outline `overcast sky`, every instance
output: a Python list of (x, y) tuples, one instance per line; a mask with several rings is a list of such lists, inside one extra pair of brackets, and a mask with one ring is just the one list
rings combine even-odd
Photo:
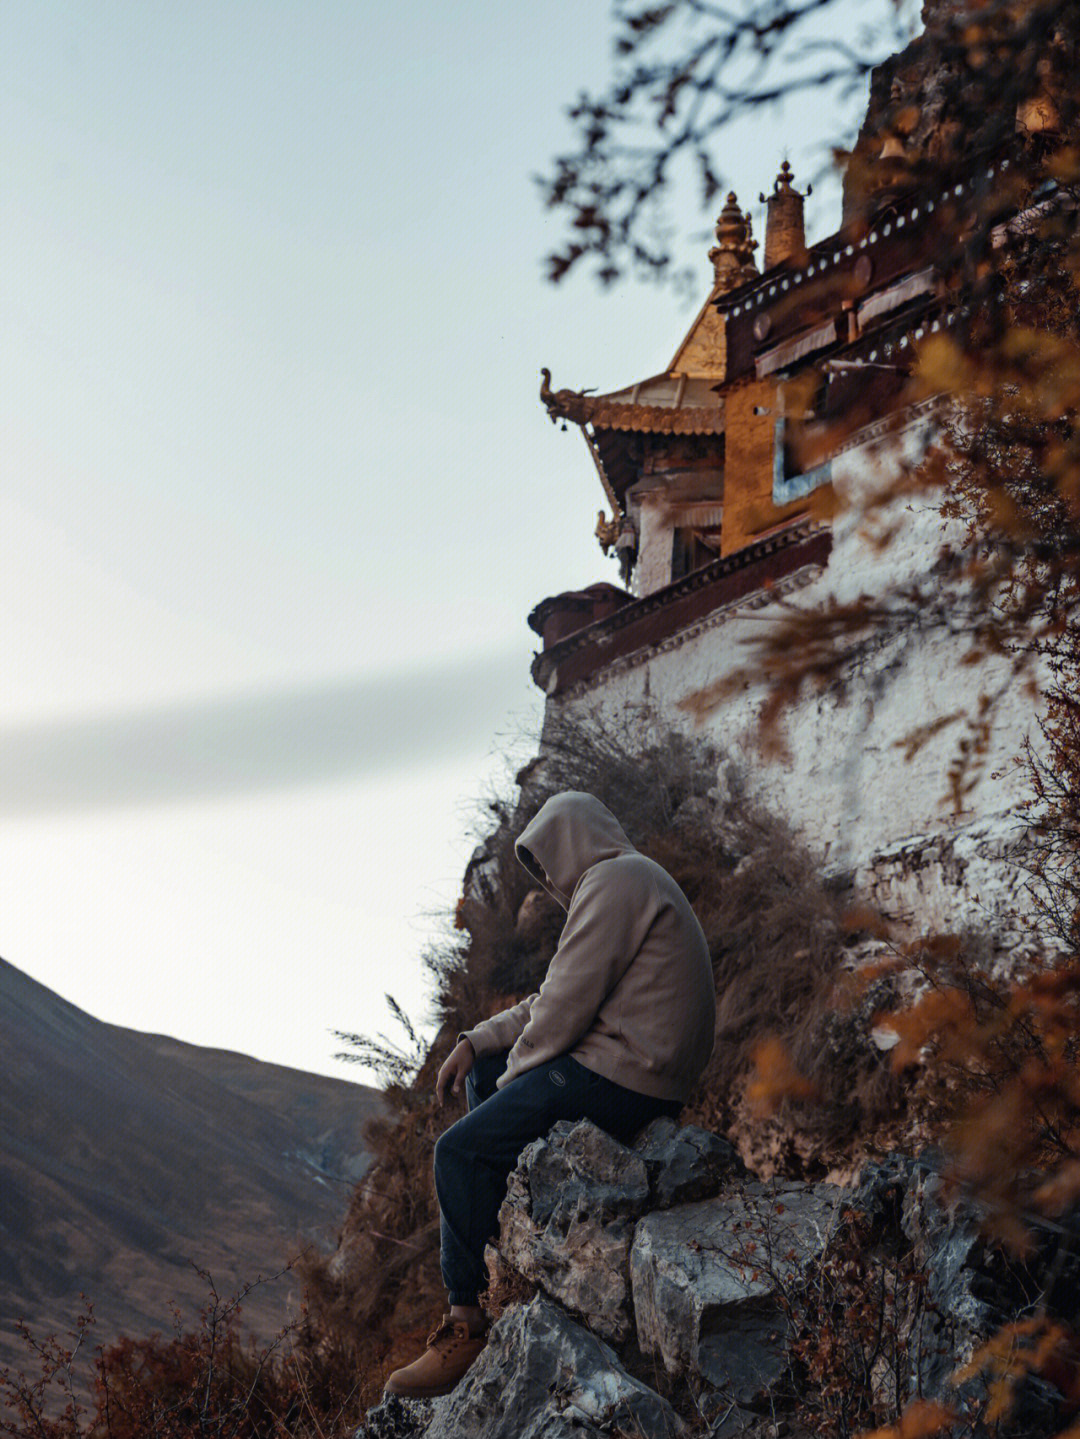
[[(420, 954), (444, 930), (470, 850), (478, 801), (529, 753), (540, 719), (525, 615), (542, 596), (618, 575), (591, 535), (602, 496), (580, 436), (553, 428), (536, 397), (543, 364), (559, 386), (614, 388), (664, 368), (708, 287), (706, 218), (688, 209), (679, 249), (702, 277), (695, 299), (631, 284), (604, 295), (583, 277), (555, 290), (544, 282), (543, 254), (561, 238), (532, 181), (567, 139), (565, 105), (608, 73), (610, 32), (607, 0), (387, 5), (341, 0), (6, 0), (0, 11), (0, 454), (0, 954), (101, 1019), (344, 1077), (363, 1077), (333, 1059), (331, 1031), (386, 1028), (385, 991), (422, 1019), (427, 999)], [(723, 176), (753, 208), (786, 155), (807, 174), (810, 142), (837, 140), (845, 117), (827, 97), (742, 125), (716, 153)], [(838, 224), (837, 186), (822, 183), (810, 206), (814, 235)]]

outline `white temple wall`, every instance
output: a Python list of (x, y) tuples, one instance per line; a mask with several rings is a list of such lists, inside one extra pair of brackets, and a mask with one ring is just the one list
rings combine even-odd
[[(958, 662), (968, 645), (934, 627), (909, 630), (845, 672), (845, 689), (805, 694), (785, 713), (786, 758), (765, 758), (760, 750), (758, 717), (767, 687), (756, 679), (717, 706), (700, 727), (679, 704), (752, 660), (751, 643), (781, 609), (758, 598), (709, 617), (683, 638), (617, 662), (594, 683), (548, 703), (554, 710), (615, 716), (630, 706), (651, 706), (661, 720), (708, 738), (746, 773), (751, 791), (787, 816), (828, 869), (849, 870), (885, 909), (919, 926), (946, 927), (1000, 917), (1024, 898), (1025, 875), (1016, 863), (1024, 848), (1023, 801), (1029, 797), (1025, 771), (1017, 762), (1026, 736), (1038, 740), (1037, 706), (1022, 684), (1013, 684), (999, 707), (977, 784), (958, 814), (949, 795), (948, 772), (984, 692), (999, 685), (1007, 669), (1001, 659), (965, 667)], [(925, 502), (917, 512), (906, 501), (874, 521), (900, 520), (903, 529), (884, 551), (869, 539), (861, 510), (853, 507), (837, 516), (831, 557), (824, 572), (782, 595), (782, 602), (808, 609), (829, 598), (852, 600), (863, 594), (880, 596), (889, 582), (929, 575), (946, 535), (938, 509)], [(865, 495), (882, 469), (881, 455), (851, 450), (837, 462), (833, 480), (840, 495)], [(958, 715), (912, 754), (906, 742), (920, 727)], [(898, 441), (913, 456), (926, 444), (926, 429), (914, 428)]]
[(636, 595), (645, 596), (667, 585), (671, 579), (674, 532), (665, 491), (658, 487), (643, 489), (639, 486), (630, 492), (631, 513), (635, 516), (639, 533), (638, 559), (635, 567), (633, 588)]

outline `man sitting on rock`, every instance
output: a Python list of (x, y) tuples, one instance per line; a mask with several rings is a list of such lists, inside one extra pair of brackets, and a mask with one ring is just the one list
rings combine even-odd
[(483, 1246), (495, 1234), (509, 1176), (526, 1144), (546, 1134), (557, 1121), (588, 1119), (625, 1143), (656, 1116), (678, 1114), (711, 1056), (715, 1021), (715, 990), (706, 938), (683, 892), (663, 868), (634, 849), (612, 812), (591, 795), (569, 791), (549, 798), (516, 842), (516, 855), (529, 872), (569, 914), (540, 992), (463, 1033), (436, 1078), (439, 1101), (465, 1084), (469, 1112), (442, 1135), (435, 1147), (434, 1174), (441, 1215), (441, 1264), (450, 1310), (419, 1359), (389, 1376), (385, 1392), (415, 1399), (446, 1394), (454, 1388), (486, 1344), (486, 1321), (477, 1299), (485, 1278)]

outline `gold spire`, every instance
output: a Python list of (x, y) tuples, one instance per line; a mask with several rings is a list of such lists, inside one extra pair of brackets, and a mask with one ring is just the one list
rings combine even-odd
[(715, 232), (718, 243), (708, 253), (714, 268), (715, 282), (714, 289), (719, 293), (725, 293), (755, 277), (758, 273), (753, 258), (753, 252), (757, 247), (757, 241), (752, 238), (750, 218), (740, 210), (735, 192), (730, 192), (716, 224)]

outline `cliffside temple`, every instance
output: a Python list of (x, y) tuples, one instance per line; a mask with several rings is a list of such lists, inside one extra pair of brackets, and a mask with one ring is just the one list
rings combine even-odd
[[(597, 480), (595, 534), (612, 577), (536, 600), (532, 676), (545, 700), (539, 747), (509, 795), (490, 797), (452, 921), (425, 951), (433, 1040), (387, 995), (410, 1043), (334, 1032), (384, 1084), (378, 1094), (99, 1023), (0, 961), (0, 1034), (7, 1056), (6, 1284), (51, 1323), (84, 1269), (100, 1269), (106, 1324), (152, 1324), (163, 1267), (192, 1262), (211, 1296), (192, 1331), (121, 1342), (97, 1362), (94, 1419), (80, 1417), (67, 1348), (30, 1339), (42, 1381), (0, 1370), (0, 1432), (49, 1439), (596, 1439), (977, 1439), (1080, 1439), (1080, 698), (1080, 313), (1078, 20), (986, 0), (926, 0), (926, 31), (870, 74), (870, 107), (846, 163), (842, 214), (824, 239), (806, 234), (806, 181), (786, 162), (761, 177), (762, 233), (735, 192), (722, 198), (696, 316), (665, 367), (604, 394), (541, 370), (540, 400), (567, 445), (584, 442)], [(236, 1327), (242, 1299), (265, 1327), (277, 1315), (260, 1277), (226, 1300), (209, 1269), (254, 1261), (293, 1228), (300, 1253), (284, 1270), (303, 1289), (299, 1317), (257, 1346)], [(987, 63), (974, 13), (994, 43), (1020, 29), (1029, 75), (995, 117), (974, 111), (964, 85)], [(330, 1252), (311, 1246), (343, 1197), (355, 1185)], [(54, 1192), (71, 1193), (63, 1224), (37, 1221)], [(645, 30), (684, 7), (626, 11)], [(45, 1423), (49, 1384), (71, 1407)], [(0, 1360), (21, 1326), (0, 1324)], [(687, 5), (724, 29), (718, 8)], [(359, 962), (387, 964), (374, 943)]]
[[(847, 870), (890, 916), (927, 929), (1003, 915), (1022, 899), (1023, 874), (1010, 860), (1023, 849), (1025, 779), (1013, 762), (1027, 740), (1038, 740), (1035, 705), (1024, 685), (1008, 685), (1009, 657), (961, 666), (969, 640), (938, 625), (882, 637), (872, 655), (861, 646), (838, 682), (804, 690), (785, 712), (783, 758), (764, 757), (756, 743), (768, 676), (753, 673), (754, 648), (768, 623), (827, 604), (843, 605), (917, 586), (932, 594), (943, 544), (963, 545), (964, 518), (943, 519), (940, 489), (894, 498), (891, 491), (930, 454), (951, 412), (934, 394), (911, 400), (918, 342), (950, 331), (967, 312), (961, 265), (967, 213), (996, 190), (1007, 196), (1014, 154), (967, 155), (949, 185), (926, 190), (894, 135), (867, 141), (872, 113), (859, 146), (874, 157), (856, 166), (861, 192), (849, 181), (843, 225), (822, 240), (806, 243), (802, 195), (786, 161), (767, 195), (763, 271), (756, 269), (750, 219), (731, 193), (716, 224), (712, 284), (701, 309), (665, 370), (603, 395), (553, 388), (546, 370), (540, 396), (553, 420), (580, 429), (600, 483), (599, 543), (619, 562), (622, 585), (602, 584), (542, 599), (528, 619), (542, 641), (531, 672), (547, 697), (547, 716), (615, 715), (631, 706), (709, 738), (749, 772), (753, 790), (788, 817), (830, 868)], [(990, 745), (959, 811), (951, 802), (946, 777), (982, 694), (1003, 688)], [(1025, 216), (1003, 203), (993, 243), (1008, 246), (1024, 229)], [(1070, 208), (1073, 200), (1050, 187), (1040, 203)]]

